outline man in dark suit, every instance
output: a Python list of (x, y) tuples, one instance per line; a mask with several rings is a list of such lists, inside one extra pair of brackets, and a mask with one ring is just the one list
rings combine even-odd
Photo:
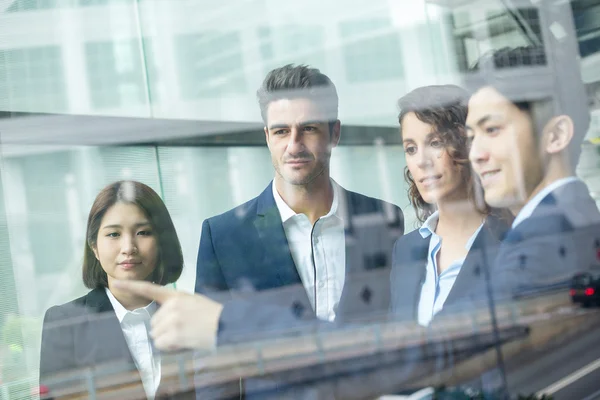
[[(471, 142), (470, 159), (474, 170), (481, 180), (485, 193), (485, 201), (492, 206), (509, 208), (516, 217), (502, 244), (492, 270), (496, 294), (501, 298), (566, 284), (576, 273), (600, 266), (598, 251), (600, 247), (600, 213), (586, 186), (575, 174), (584, 138), (589, 126), (589, 112), (576, 58), (559, 53), (562, 57), (546, 60), (544, 50), (536, 47), (499, 50), (490, 57), (479, 62), (479, 70), (507, 74), (521, 70), (515, 64), (520, 60), (543, 60), (550, 63), (558, 77), (544, 78), (543, 74), (528, 80), (534, 80), (535, 91), (522, 80), (497, 79), (495, 84), (483, 84), (475, 90), (469, 102), (467, 129)], [(547, 85), (547, 95), (531, 97), (531, 93), (542, 92)]]
[[(482, 265), (487, 276), (492, 326), (497, 333), (496, 312), (504, 301), (510, 302), (524, 294), (534, 295), (565, 286), (579, 272), (600, 267), (600, 213), (586, 186), (575, 174), (590, 120), (586, 93), (581, 78), (576, 35), (558, 35), (550, 28), (559, 27), (570, 33), (575, 32), (569, 3), (557, 3), (545, 8), (544, 16), (551, 24), (540, 24), (545, 33), (541, 46), (501, 49), (479, 61), (466, 84), (472, 91), (466, 125), (471, 147), (469, 157), (471, 164), (483, 187), (485, 200), (491, 206), (509, 208), (515, 217), (510, 230), (506, 234), (493, 261)], [(503, 388), (507, 388), (501, 349), (497, 344), (498, 366)]]
[[(172, 291), (147, 282), (115, 281), (116, 287), (156, 300), (162, 306), (153, 319), (153, 337), (163, 351), (187, 348), (212, 351), (215, 345), (276, 337), (300, 331), (311, 334), (315, 331), (334, 329), (341, 323), (380, 317), (387, 318), (389, 303), (389, 272), (393, 243), (403, 234), (404, 222), (401, 210), (394, 205), (346, 190), (331, 179), (329, 169), (331, 151), (339, 143), (341, 128), (337, 115), (338, 101), (336, 89), (328, 77), (313, 68), (289, 65), (270, 72), (257, 93), (265, 126), (265, 136), (275, 170), (275, 178), (258, 197), (230, 211), (204, 221), (198, 257), (196, 295)], [(282, 385), (286, 386), (285, 378), (255, 377), (240, 384), (240, 391), (249, 396), (270, 391), (277, 396)], [(314, 388), (308, 384), (299, 391), (309, 395)]]
[(330, 176), (330, 156), (340, 139), (341, 129), (338, 113), (338, 96), (334, 85), (328, 77), (315, 68), (288, 65), (269, 72), (257, 94), (263, 120), (265, 137), (275, 171), (275, 178), (259, 196), (223, 214), (205, 220), (203, 224), (197, 264), (196, 292), (223, 302), (242, 298), (255, 305), (253, 315), (243, 314), (241, 309), (224, 309), (220, 330), (243, 332), (243, 337), (266, 330), (285, 330), (295, 320), (310, 320), (339, 321), (343, 318), (364, 316), (386, 311), (389, 305), (389, 270), (393, 243), (403, 232), (403, 214), (399, 208), (391, 204), (346, 190), (337, 184)]

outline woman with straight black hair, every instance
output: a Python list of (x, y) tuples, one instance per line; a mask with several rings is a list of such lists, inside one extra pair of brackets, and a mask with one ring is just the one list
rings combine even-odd
[(92, 290), (87, 294), (66, 304), (52, 307), (46, 312), (43, 328), (40, 365), (40, 384), (47, 387), (51, 395), (77, 383), (66, 381), (62, 386), (50, 378), (59, 373), (79, 373), (83, 368), (96, 367), (95, 372), (105, 371), (117, 375), (120, 367), (138, 372), (141, 385), (137, 385), (142, 396), (154, 398), (158, 389), (161, 373), (160, 355), (154, 346), (150, 334), (150, 319), (157, 309), (157, 304), (146, 299), (114, 288), (112, 283), (116, 280), (144, 280), (163, 285), (175, 282), (181, 274), (183, 266), (182, 250), (172, 221), (165, 204), (155, 191), (146, 185), (135, 181), (119, 181), (106, 186), (97, 196), (90, 211), (88, 219), (82, 269), (84, 285)]

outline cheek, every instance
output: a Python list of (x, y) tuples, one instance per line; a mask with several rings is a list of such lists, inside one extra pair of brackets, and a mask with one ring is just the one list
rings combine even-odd
[(410, 174), (414, 177), (417, 170), (416, 165), (416, 163), (413, 157), (406, 157), (406, 165)]
[(286, 143), (280, 140), (273, 143), (272, 144), (270, 148), (271, 153), (271, 157), (274, 159), (278, 159), (282, 157), (285, 153), (287, 148)]
[(517, 129), (513, 129), (505, 133), (507, 133), (505, 137), (498, 137), (494, 144), (492, 151), (495, 151), (497, 158), (501, 160), (507, 160), (514, 164), (520, 163), (520, 161), (526, 158), (526, 155), (531, 154), (530, 152), (532, 148), (532, 142), (524, 135), (519, 135)]
[(501, 138), (495, 138), (489, 141), (489, 145), (487, 147), (487, 152), (488, 152), (490, 161), (501, 163), (508, 163), (512, 164), (514, 160), (518, 158), (520, 149), (515, 141), (510, 137), (505, 140), (501, 140)]
[(527, 154), (527, 149), (520, 146), (515, 146), (511, 148), (504, 148), (502, 152), (497, 152), (496, 158), (499, 162), (503, 164), (503, 168), (505, 168), (510, 171), (512, 179), (518, 179), (517, 173), (518, 174), (527, 169), (528, 159)]
[(332, 145), (329, 136), (313, 136), (304, 140), (304, 144), (307, 151), (314, 154), (327, 154), (331, 151)]
[(156, 260), (158, 256), (158, 243), (156, 239), (154, 238), (149, 238), (143, 242), (143, 256), (148, 260)]
[(464, 169), (457, 165), (453, 165), (452, 170), (452, 182), (453, 186), (460, 186), (467, 183), (465, 181), (466, 179)]
[(432, 151), (431, 155), (431, 159), (435, 165), (436, 169), (443, 171), (451, 171), (455, 174), (457, 167), (452, 159), (448, 153), (448, 152), (442, 149), (437, 149)]
[(105, 259), (111, 256), (111, 254), (115, 251), (112, 249), (116, 246), (110, 241), (105, 239), (98, 239), (96, 246), (97, 251), (96, 249), (97, 256), (100, 260)]

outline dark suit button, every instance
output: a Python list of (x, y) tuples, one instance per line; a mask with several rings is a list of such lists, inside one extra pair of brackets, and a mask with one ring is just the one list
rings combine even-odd
[(566, 255), (566, 250), (564, 246), (561, 246), (559, 250), (559, 253), (562, 258), (564, 258)]
[(520, 267), (523, 271), (526, 267), (527, 256), (523, 255), (523, 254), (519, 256), (520, 263)]
[(387, 255), (383, 252), (379, 252), (371, 255), (364, 255), (364, 262), (365, 270), (370, 270), (387, 267), (388, 263)]
[(365, 287), (361, 293), (361, 297), (364, 303), (370, 303), (370, 300), (372, 296), (372, 293), (369, 287)]
[(474, 269), (474, 275), (477, 277), (479, 277), (481, 273), (481, 269), (479, 265), (476, 265)]
[(596, 248), (600, 248), (600, 239), (597, 238), (595, 241), (595, 246)]
[(292, 311), (295, 316), (299, 318), (301, 317), (304, 312), (305, 308), (300, 302), (294, 302), (292, 306)]
[(382, 252), (375, 254), (374, 257), (376, 268), (382, 268), (387, 266), (388, 264), (388, 258), (386, 254)]

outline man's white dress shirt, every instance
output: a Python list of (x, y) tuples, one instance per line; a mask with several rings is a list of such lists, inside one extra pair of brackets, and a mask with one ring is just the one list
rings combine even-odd
[(296, 214), (285, 202), (279, 194), (273, 182), (273, 195), (281, 217), (285, 233), (293, 259), (314, 310), (319, 319), (333, 321), (336, 317), (335, 313), (340, 300), (345, 279), (345, 271), (346, 255), (344, 222), (339, 212), (340, 187), (335, 181), (331, 180), (334, 193), (331, 209), (326, 215), (318, 219), (313, 226), (305, 214)]

